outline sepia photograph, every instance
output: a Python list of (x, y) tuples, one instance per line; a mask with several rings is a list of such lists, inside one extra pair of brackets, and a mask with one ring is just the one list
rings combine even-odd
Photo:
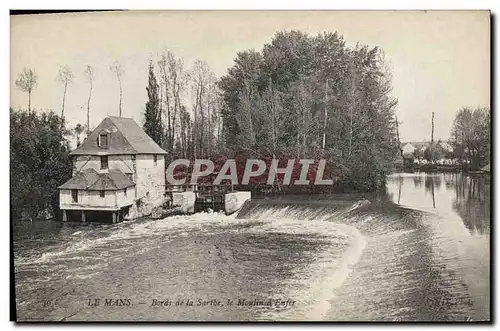
[(11, 319), (16, 322), (434, 322), (492, 323), (490, 233), (492, 217), (491, 28), (492, 13), (487, 10), (358, 10), (129, 10), (45, 13), (10, 13), (10, 141)]

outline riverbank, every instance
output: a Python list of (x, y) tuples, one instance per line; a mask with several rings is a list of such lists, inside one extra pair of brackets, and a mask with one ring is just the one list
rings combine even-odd
[(430, 173), (434, 172), (443, 173), (462, 173), (483, 174), (490, 174), (490, 167), (478, 168), (469, 168), (459, 165), (454, 165), (438, 164), (440, 165), (432, 164), (413, 164), (415, 165), (406, 166), (398, 168), (398, 171), (409, 172), (426, 172)]

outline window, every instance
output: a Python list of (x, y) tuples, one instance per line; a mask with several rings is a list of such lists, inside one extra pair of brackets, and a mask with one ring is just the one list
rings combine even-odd
[(78, 201), (78, 190), (72, 190), (72, 199), (73, 203), (77, 203)]
[(154, 155), (154, 166), (157, 166), (157, 155)]
[(101, 169), (108, 169), (108, 156), (101, 156)]
[(108, 134), (103, 133), (105, 134), (99, 134), (99, 139), (98, 144), (99, 142), (99, 147), (104, 148), (108, 148)]
[(105, 197), (105, 192), (106, 191), (102, 190), (100, 192), (100, 197), (103, 198)]
[(123, 189), (124, 195), (126, 198), (127, 196), (127, 188), (125, 188)]

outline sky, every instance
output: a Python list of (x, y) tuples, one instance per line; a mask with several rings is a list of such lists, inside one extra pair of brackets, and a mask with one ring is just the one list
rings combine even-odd
[(124, 12), (56, 14), (11, 16), (11, 39), (10, 106), (16, 108), (27, 108), (28, 95), (15, 87), (15, 81), (24, 67), (31, 68), (37, 72), (39, 80), (38, 86), (32, 94), (32, 108), (61, 112), (63, 86), (56, 80), (59, 67), (66, 65), (74, 72), (74, 82), (66, 91), (65, 116), (71, 126), (86, 122), (86, 104), (90, 85), (83, 73), (87, 64), (96, 68), (91, 105), (91, 127), (96, 127), (106, 115), (118, 116), (119, 90), (117, 79), (110, 67), (116, 60), (124, 67), (122, 116), (134, 118), (141, 125), (147, 96), (148, 64), (150, 60), (156, 62), (163, 51), (168, 49), (183, 59), (187, 69), (198, 59), (206, 62), (218, 77), (223, 76), (232, 65), (237, 52), (249, 49), (262, 50), (264, 44), (269, 42), (277, 31), (300, 30), (313, 35), (327, 31), (336, 31), (343, 36), (348, 45), (354, 45), (358, 42), (372, 46), (378, 46), (385, 52), (387, 61), (392, 72), (393, 94), (399, 101), (396, 114), (400, 123), (401, 141), (416, 141), (431, 140), (431, 113), (435, 113), (435, 139), (447, 139), (456, 111), (462, 107), (490, 107), (490, 17), (487, 11), (280, 11), (132, 11)]

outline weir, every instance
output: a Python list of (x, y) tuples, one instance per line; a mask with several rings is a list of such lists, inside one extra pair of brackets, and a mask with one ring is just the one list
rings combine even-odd
[(171, 207), (178, 207), (182, 213), (187, 214), (212, 211), (217, 212), (223, 211), (228, 215), (232, 214), (240, 210), (246, 201), (251, 200), (251, 192), (247, 191), (234, 191), (232, 185), (216, 185), (198, 184), (196, 185), (181, 185), (174, 187), (170, 187), (166, 194), (169, 198)]
[(339, 216), (347, 214), (351, 211), (370, 204), (370, 201), (364, 199), (358, 200), (333, 200), (306, 199), (303, 197), (296, 197), (288, 199), (255, 199), (246, 201), (238, 212), (237, 219), (262, 218), (291, 218), (301, 220), (323, 220), (335, 216)]

